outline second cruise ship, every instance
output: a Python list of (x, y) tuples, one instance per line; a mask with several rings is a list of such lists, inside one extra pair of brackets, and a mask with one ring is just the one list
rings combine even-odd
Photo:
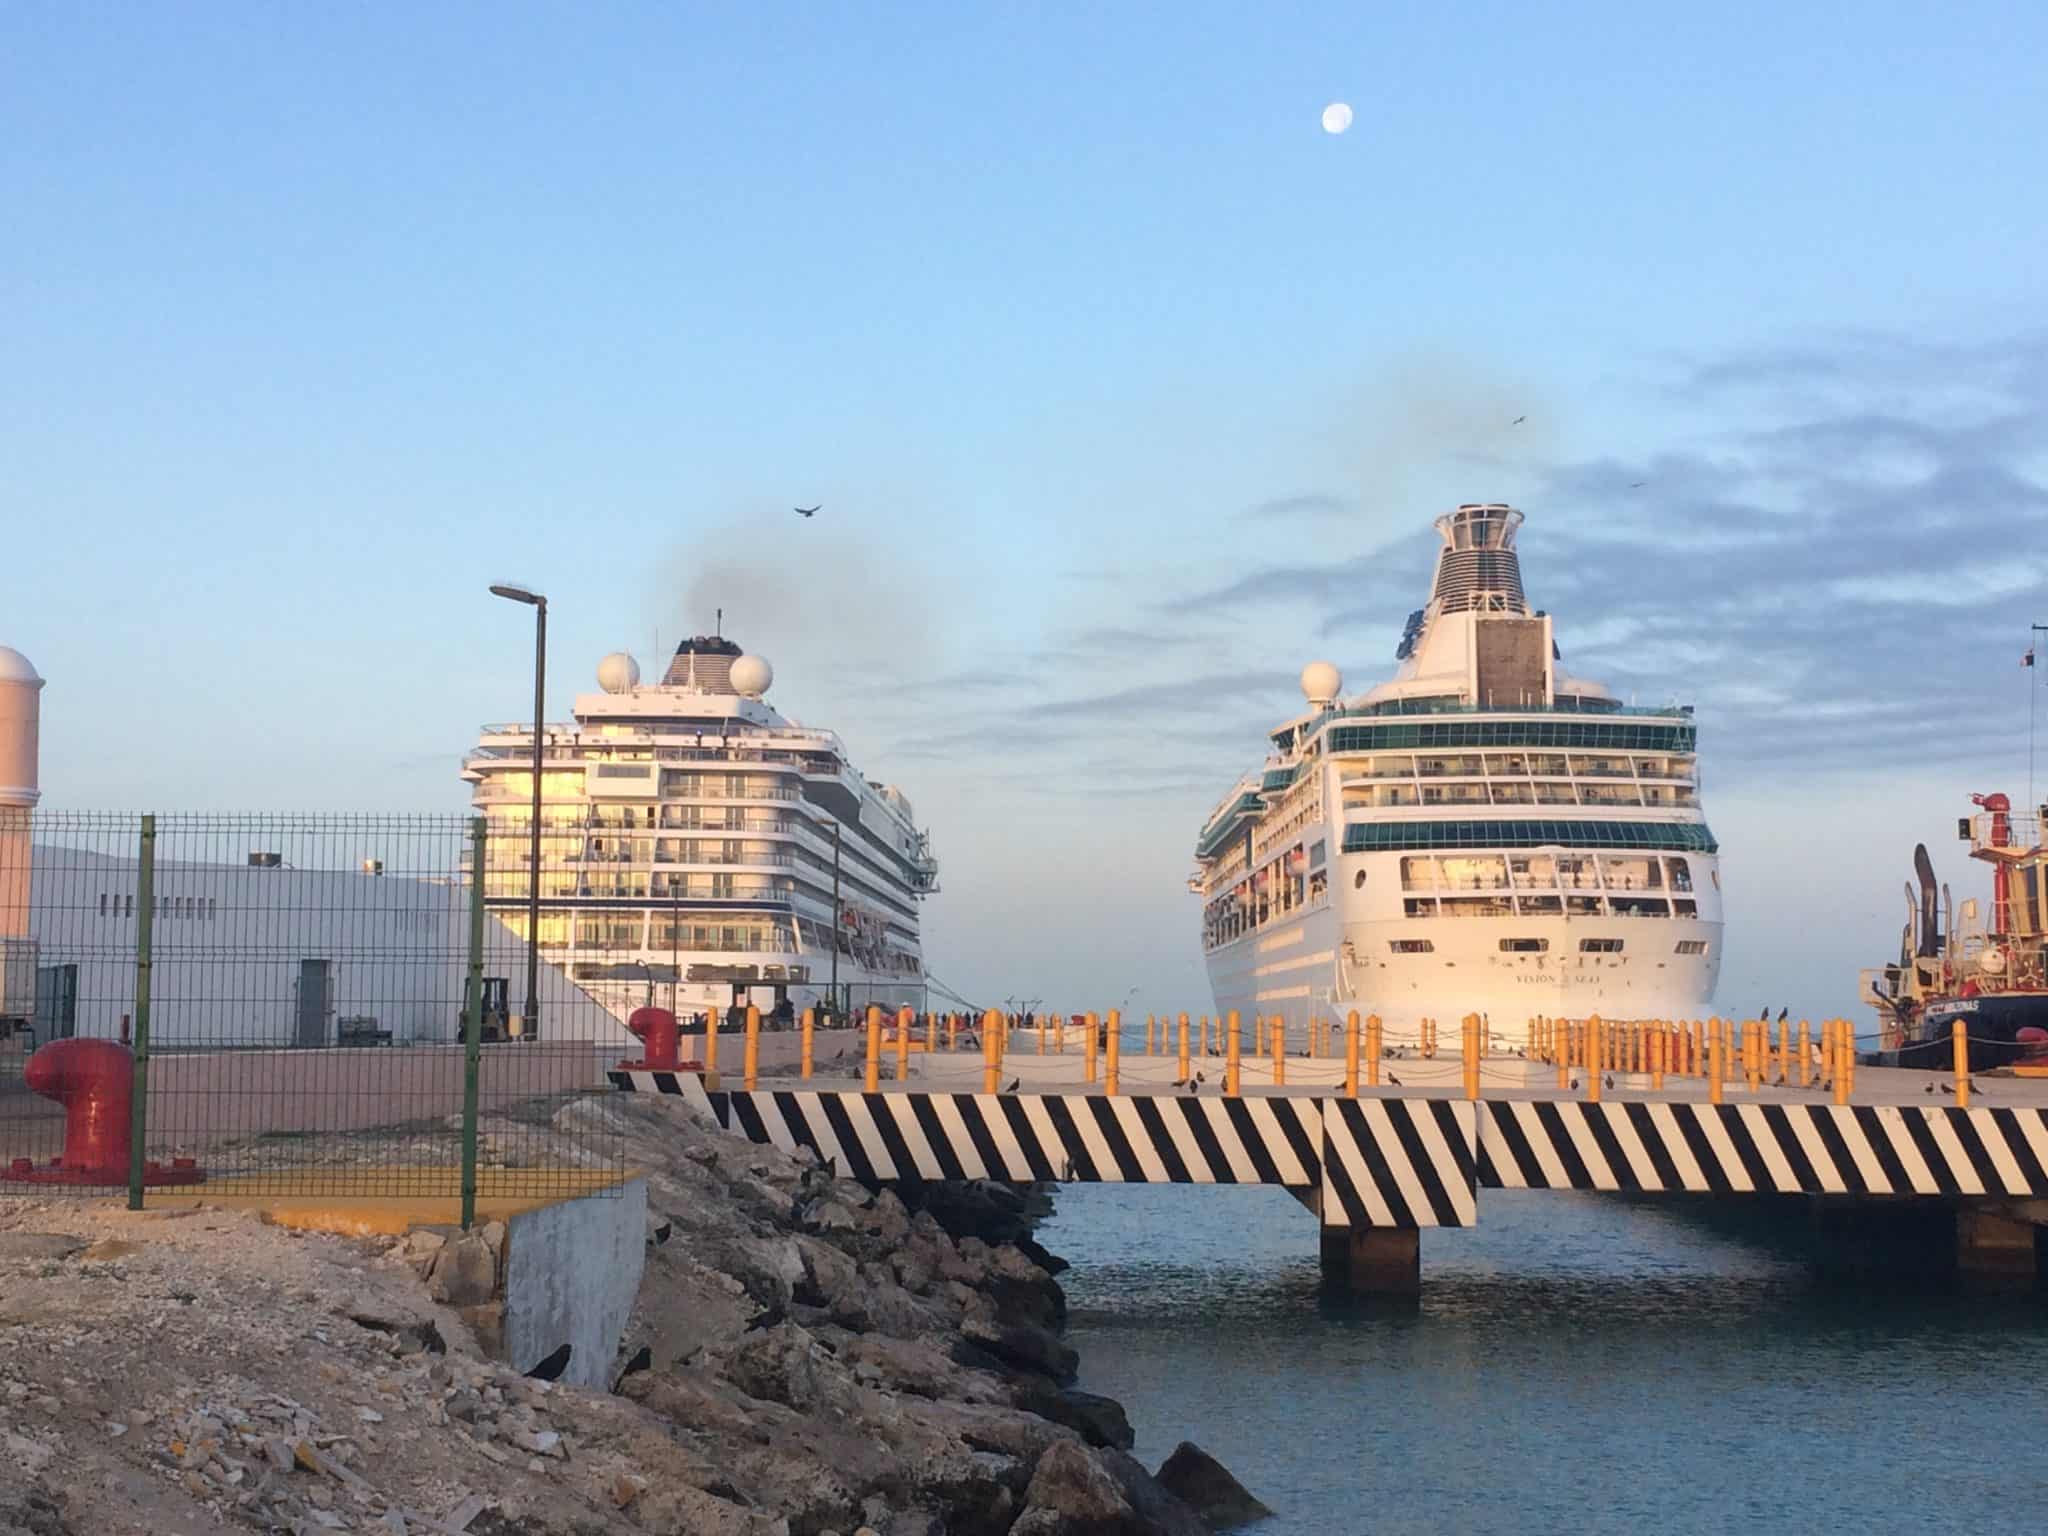
[[(542, 741), (540, 954), (621, 1019), (644, 1002), (668, 1006), (681, 1017), (721, 1015), (750, 1003), (783, 1020), (814, 1004), (841, 1013), (927, 1005), (919, 905), (938, 888), (938, 864), (903, 792), (859, 774), (838, 735), (785, 718), (766, 699), (773, 668), (721, 635), (684, 640), (658, 683), (644, 686), (634, 657), (616, 652), (599, 663), (597, 692), (576, 697), (573, 724), (547, 724)], [(462, 767), (489, 830), (485, 895), (489, 910), (523, 939), (528, 916), (533, 727), (488, 725)]]
[(1692, 707), (1629, 708), (1605, 686), (1565, 671), (1549, 614), (1527, 605), (1514, 541), (1524, 516), (1505, 504), (1472, 504), (1436, 520), (1443, 543), (1428, 604), (1408, 617), (1393, 679), (1348, 698), (1336, 667), (1316, 661), (1300, 676), (1307, 709), (1271, 731), (1268, 761), (1231, 790), (1201, 828), (1190, 889), (1202, 897), (1202, 937), (1217, 1010), (1284, 1017), (1298, 1029), (1311, 1014), (1379, 1013), (1388, 1043), (1413, 1044), (1425, 1015), (1451, 1030), (1466, 1011), (1485, 1014), (1494, 1034), (1515, 1041), (1532, 1015), (1633, 1019), (1697, 1017), (1715, 992), (1722, 928), (1718, 849), (1700, 805)]

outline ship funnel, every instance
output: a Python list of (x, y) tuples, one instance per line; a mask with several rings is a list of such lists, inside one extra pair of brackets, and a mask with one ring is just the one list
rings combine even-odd
[(1529, 612), (1523, 591), (1514, 539), (1524, 514), (1505, 504), (1465, 504), (1434, 523), (1444, 540), (1431, 597), (1432, 606), (1445, 613), (1472, 611), (1527, 616)]

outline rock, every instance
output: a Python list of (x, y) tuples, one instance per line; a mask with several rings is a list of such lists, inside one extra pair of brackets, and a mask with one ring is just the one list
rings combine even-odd
[(647, 1479), (632, 1473), (619, 1473), (614, 1477), (610, 1492), (614, 1507), (625, 1509), (646, 1490), (649, 1484)]
[(817, 1406), (832, 1364), (812, 1335), (798, 1324), (788, 1322), (747, 1334), (726, 1357), (723, 1370), (726, 1379), (750, 1396), (805, 1412)]
[(489, 1303), (496, 1292), (496, 1263), (490, 1248), (478, 1234), (468, 1234), (443, 1246), (435, 1255), (428, 1276), (429, 1295), (452, 1307), (475, 1307)]
[(85, 1248), (85, 1240), (67, 1235), (14, 1232), (0, 1232), (0, 1261), (48, 1261), (65, 1259)]
[(1158, 1483), (1192, 1509), (1215, 1530), (1226, 1530), (1272, 1515), (1272, 1511), (1249, 1492), (1219, 1462), (1190, 1442), (1181, 1442), (1156, 1473)]
[[(1074, 1442), (1059, 1442), (1049, 1447), (1040, 1459), (1024, 1494), (1024, 1520), (1038, 1515), (1038, 1523), (1028, 1528), (1068, 1536), (1139, 1536), (1138, 1520), (1116, 1479), (1087, 1451)], [(1026, 1529), (1021, 1520), (1013, 1530)]]
[(1122, 1405), (1113, 1398), (1072, 1389), (1053, 1390), (1039, 1378), (1027, 1378), (1017, 1393), (1017, 1405), (1076, 1432), (1091, 1446), (1127, 1451), (1134, 1445), (1134, 1432)]
[[(1009, 1368), (1040, 1374), (1063, 1386), (1074, 1381), (1078, 1364), (1077, 1352), (1043, 1327), (1025, 1323), (998, 1325), (970, 1320), (960, 1330), (962, 1342)], [(960, 1363), (980, 1363), (969, 1358)]]
[(1049, 1277), (1055, 1277), (1071, 1268), (1067, 1261), (1046, 1249), (1028, 1234), (1013, 1239), (1014, 1245), (1024, 1256), (1046, 1272)]
[(61, 1503), (39, 1487), (0, 1493), (0, 1532), (20, 1533), (24, 1536), (73, 1536), (74, 1528), (67, 1520)]

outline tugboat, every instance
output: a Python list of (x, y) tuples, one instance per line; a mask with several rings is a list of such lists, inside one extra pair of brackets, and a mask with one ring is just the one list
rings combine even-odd
[(1863, 997), (1879, 1011), (1883, 1039), (1876, 1064), (1946, 1070), (1953, 1065), (1953, 1027), (1963, 1022), (1972, 1072), (2009, 1067), (2026, 1074), (2048, 1076), (2048, 932), (2044, 932), (2044, 899), (2048, 899), (2048, 853), (2040, 837), (2048, 806), (2029, 816), (2015, 816), (2004, 794), (1971, 795), (1979, 813), (1958, 819), (1958, 838), (1971, 843), (1970, 855), (1993, 865), (1992, 915), (1988, 930), (1974, 897), (1956, 909), (1945, 884), (1938, 890), (1925, 844), (1915, 847), (1916, 883), (1906, 885), (1908, 913), (1898, 962), (1862, 974)]

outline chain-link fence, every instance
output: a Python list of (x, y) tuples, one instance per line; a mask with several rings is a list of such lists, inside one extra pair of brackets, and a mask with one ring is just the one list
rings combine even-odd
[(251, 1194), (408, 1197), (497, 1195), (540, 1196), (583, 1193), (623, 1173), (623, 1148), (600, 1116), (561, 1115), (565, 1103), (603, 1089), (605, 1067), (636, 1045), (619, 1020), (551, 963), (539, 963), (530, 1000), (525, 937), (484, 908), (485, 824), (463, 816), (144, 815), (8, 811), (0, 821), (0, 1192), (126, 1186), (134, 1204), (151, 1188), (193, 1185)]

